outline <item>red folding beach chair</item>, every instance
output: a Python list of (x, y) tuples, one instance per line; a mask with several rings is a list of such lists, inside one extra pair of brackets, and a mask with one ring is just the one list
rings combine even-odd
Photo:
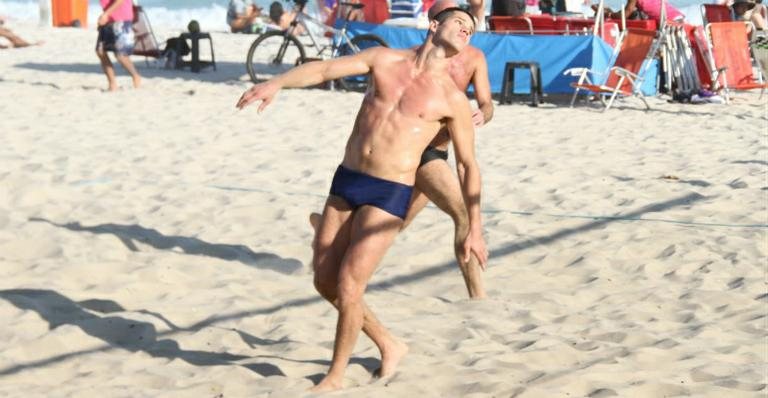
[(522, 34), (526, 34), (533, 35), (533, 26), (531, 21), (528, 17), (500, 16), (491, 16), (489, 19), (490, 30), (499, 33)]
[(547, 14), (543, 14), (539, 15), (533, 15), (525, 16), (531, 21), (532, 27), (534, 34), (539, 35), (555, 35), (565, 33), (559, 31), (556, 23), (556, 19), (554, 16)]
[(707, 25), (711, 48), (711, 63), (713, 67), (711, 71), (713, 86), (714, 90), (723, 90), (726, 101), (729, 101), (729, 90), (742, 90), (761, 89), (761, 96), (768, 85), (762, 80), (762, 75), (754, 76), (750, 54), (747, 26), (744, 22), (723, 22), (721, 23), (712, 23)]
[[(563, 74), (579, 77), (578, 81), (570, 84), (575, 90), (570, 105), (573, 107), (580, 90), (596, 94), (605, 106), (604, 111), (609, 109), (618, 95), (640, 97), (647, 109), (651, 109), (641, 91), (641, 86), (649, 64), (645, 63), (652, 59), (657, 47), (657, 31), (652, 31), (629, 28), (621, 33), (620, 43), (615, 49), (612, 57), (613, 63), (606, 72), (597, 73), (586, 68), (575, 68), (567, 70)], [(589, 74), (602, 79), (590, 79)], [(605, 102), (606, 95), (610, 97), (609, 102)]]
[(365, 22), (377, 24), (381, 24), (390, 17), (389, 12), (389, 8), (386, 0), (360, 0), (360, 3), (364, 4), (363, 12)]
[(146, 60), (151, 57), (154, 58), (161, 58), (162, 54), (146, 13), (141, 6), (133, 6), (134, 16), (133, 24), (134, 36), (134, 47), (132, 55), (144, 56)]
[(701, 12), (704, 25), (711, 23), (720, 22), (733, 22), (733, 17), (730, 9), (727, 5), (721, 4), (701, 4)]

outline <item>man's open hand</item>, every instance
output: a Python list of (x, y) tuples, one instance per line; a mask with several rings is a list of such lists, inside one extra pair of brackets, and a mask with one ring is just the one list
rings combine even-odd
[(482, 233), (479, 231), (472, 230), (467, 236), (464, 243), (464, 263), (469, 262), (471, 253), (475, 255), (481, 268), (485, 271), (488, 257), (488, 252)]
[(278, 85), (268, 81), (269, 82), (260, 83), (255, 85), (242, 94), (236, 106), (238, 109), (242, 109), (246, 106), (256, 101), (262, 101), (257, 110), (260, 113), (271, 103), (275, 95), (281, 89)]
[(472, 115), (472, 120), (473, 124), (475, 127), (479, 127), (483, 126), (485, 122), (485, 118), (483, 112), (479, 109), (475, 109)]

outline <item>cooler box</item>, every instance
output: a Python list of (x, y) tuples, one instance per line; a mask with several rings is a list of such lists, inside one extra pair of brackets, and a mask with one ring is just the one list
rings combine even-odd
[(85, 28), (87, 27), (88, 0), (52, 0), (52, 22), (54, 27), (70, 27), (79, 24), (80, 27)]

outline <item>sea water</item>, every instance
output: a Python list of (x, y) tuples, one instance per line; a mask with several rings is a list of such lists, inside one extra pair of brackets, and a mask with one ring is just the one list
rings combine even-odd
[[(229, 0), (139, 0), (135, 2), (144, 7), (153, 26), (174, 29), (184, 30), (189, 21), (193, 19), (197, 20), (204, 31), (229, 31), (226, 22), (226, 11)], [(0, 0), (0, 14), (9, 17), (11, 21), (16, 20), (28, 22), (37, 22), (40, 18), (39, 0)], [(695, 24), (701, 24), (700, 3), (712, 3), (716, 0), (703, 1), (699, 0), (670, 0), (671, 4), (682, 11), (686, 16), (687, 22)], [(88, 19), (92, 28), (102, 9), (97, 0), (89, 0)], [(620, 0), (606, 0), (606, 5), (618, 11), (625, 2)], [(268, 11), (271, 0), (255, 0), (256, 4)], [(282, 1), (284, 8), (290, 8), (292, 2)], [(486, 0), (486, 6), (490, 7), (491, 0)], [(314, 1), (308, 3), (313, 6)]]

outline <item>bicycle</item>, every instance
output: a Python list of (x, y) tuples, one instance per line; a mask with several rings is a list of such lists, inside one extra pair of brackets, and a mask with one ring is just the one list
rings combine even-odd
[[(361, 34), (350, 37), (347, 27), (352, 11), (362, 9), (365, 5), (355, 3), (339, 2), (339, 6), (346, 6), (349, 10), (345, 16), (343, 25), (338, 29), (327, 25), (321, 21), (305, 13), (304, 9), (308, 0), (296, 0), (296, 16), (287, 29), (282, 31), (274, 30), (261, 34), (250, 46), (247, 57), (246, 66), (251, 79), (255, 83), (261, 82), (303, 63), (320, 59), (324, 59), (324, 52), (330, 48), (330, 58), (354, 54), (373, 46), (381, 46), (388, 47), (387, 43), (379, 36), (372, 34)], [(368, 80), (368, 75), (348, 77), (335, 81), (342, 89), (356, 91), (364, 90), (367, 86)], [(308, 23), (321, 28), (326, 36), (331, 36), (330, 44), (321, 45)], [(303, 44), (294, 33), (299, 26), (303, 27), (311, 43)], [(317, 54), (313, 57), (307, 57), (305, 47), (313, 47), (317, 49)], [(330, 82), (331, 90), (335, 86), (334, 82)]]

